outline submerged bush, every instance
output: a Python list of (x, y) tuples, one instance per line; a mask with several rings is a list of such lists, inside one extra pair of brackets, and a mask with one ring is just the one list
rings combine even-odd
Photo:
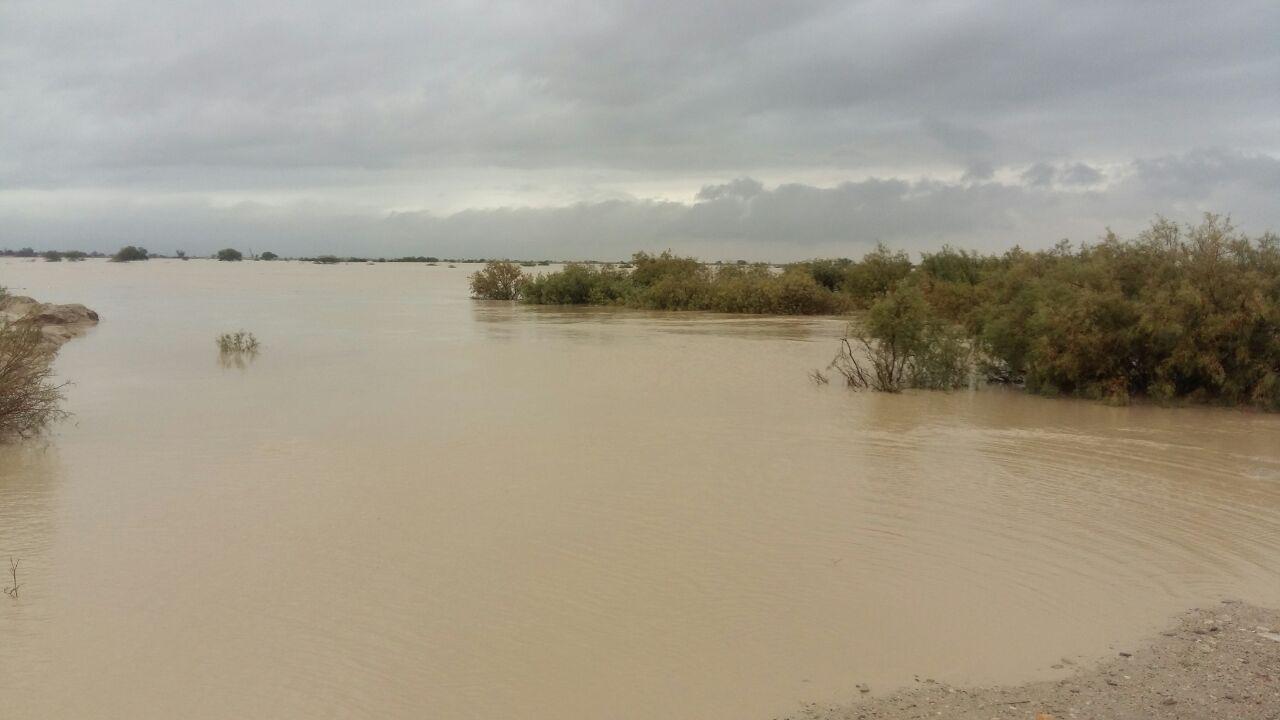
[(63, 386), (53, 382), (49, 363), (50, 353), (37, 326), (24, 322), (0, 322), (0, 440), (16, 437), (25, 438), (39, 434), (52, 422), (67, 416), (60, 408)]
[[(1228, 220), (1210, 214), (1197, 226), (1183, 226), (1160, 219), (1135, 240), (1125, 241), (1110, 233), (1102, 243), (1057, 257), (1033, 267), (1039, 271), (1001, 302), (986, 309), (988, 317), (1008, 313), (1022, 320), (1015, 331), (998, 323), (983, 324), (982, 335), (1005, 340), (991, 343), (992, 353), (1024, 376), (1029, 389), (1045, 393), (1071, 393), (1123, 402), (1136, 395), (1162, 400), (1189, 399), (1280, 408), (1280, 239), (1270, 233), (1254, 240), (1237, 232)], [(1021, 344), (1001, 338), (1020, 330)], [(1019, 263), (1031, 265), (1033, 258), (1022, 258)]]
[(902, 281), (912, 273), (913, 266), (907, 254), (901, 251), (892, 251), (882, 244), (878, 244), (876, 249), (866, 254), (861, 260), (846, 267), (840, 289), (849, 296), (851, 302), (857, 307), (866, 308), (891, 291)]
[(1034, 393), (1079, 395), (1123, 403), (1134, 397), (1241, 404), (1280, 410), (1280, 238), (1270, 233), (1253, 239), (1238, 233), (1227, 219), (1208, 214), (1198, 226), (1180, 225), (1159, 219), (1136, 238), (1126, 240), (1109, 233), (1100, 243), (1074, 248), (1066, 241), (1041, 252), (1013, 249), (997, 256), (944, 246), (913, 265), (906, 254), (880, 246), (860, 259), (811, 260), (778, 269), (765, 265), (733, 264), (711, 267), (687, 256), (641, 253), (619, 266), (569, 264), (563, 271), (527, 277), (512, 263), (492, 263), (471, 278), (476, 297), (521, 298), (530, 303), (619, 305), (662, 310), (706, 310), (741, 313), (820, 314), (866, 309), (865, 323), (855, 324), (834, 365), (852, 385), (894, 391), (908, 387), (949, 389), (966, 385), (976, 369), (995, 382), (1023, 383)]
[(228, 248), (218, 250), (214, 257), (219, 261), (241, 261), (243, 257), (242, 253), (236, 249)]
[(898, 392), (906, 388), (949, 390), (967, 385), (971, 374), (970, 348), (961, 329), (939, 318), (930, 307), (919, 287), (905, 286), (891, 292), (871, 307), (863, 324), (852, 326), (830, 368), (845, 376), (846, 384), (856, 389), (872, 389), (885, 392)]
[(577, 304), (608, 305), (623, 304), (629, 299), (633, 287), (626, 273), (607, 265), (602, 267), (574, 263), (570, 263), (560, 272), (538, 275), (525, 279), (520, 287), (520, 294), (526, 302), (538, 304)]
[(502, 261), (487, 262), (484, 268), (470, 275), (471, 294), (476, 298), (496, 300), (515, 300), (519, 298), (524, 282), (523, 273), (515, 263)]
[(834, 366), (852, 385), (893, 391), (905, 387), (957, 387), (975, 364), (991, 381), (1024, 382), (1029, 390), (1047, 395), (1068, 394), (1125, 403), (1138, 396), (1160, 401), (1199, 401), (1280, 410), (1280, 239), (1271, 233), (1252, 239), (1238, 232), (1226, 218), (1207, 214), (1199, 225), (1179, 225), (1160, 218), (1136, 238), (1124, 240), (1109, 232), (1100, 243), (1075, 248), (1065, 241), (1046, 251), (1027, 252), (1017, 248), (996, 257), (948, 248), (924, 256), (920, 265), (869, 311), (866, 325), (844, 341)]
[(232, 333), (223, 333), (217, 337), (216, 342), (220, 352), (225, 354), (238, 353), (252, 354), (257, 352), (260, 346), (258, 339), (250, 332), (242, 330)]
[(693, 258), (679, 257), (667, 252), (655, 255), (641, 252), (634, 255), (630, 263), (600, 266), (571, 263), (562, 271), (525, 278), (521, 293), (526, 302), (541, 304), (576, 304), (619, 305), (658, 310), (708, 310), (739, 313), (816, 314), (839, 312), (848, 306), (847, 298), (817, 282), (807, 266), (795, 265), (778, 272), (766, 264), (732, 264), (712, 268)]
[(145, 248), (129, 245), (121, 248), (116, 254), (112, 256), (111, 261), (116, 262), (124, 262), (143, 261), (147, 260), (149, 256)]

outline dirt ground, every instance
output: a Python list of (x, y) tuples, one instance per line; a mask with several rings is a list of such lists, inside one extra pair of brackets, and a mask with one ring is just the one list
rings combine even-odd
[(920, 680), (918, 685), (886, 697), (874, 697), (842, 707), (807, 706), (789, 720), (902, 720), (918, 718), (944, 718), (962, 720), (1062, 720), (1074, 718), (1104, 720), (1200, 720), (1205, 719), (1280, 720), (1280, 611), (1259, 608), (1227, 600), (1219, 605), (1190, 611), (1177, 618), (1173, 627), (1151, 640), (1149, 644), (1124, 651), (1094, 667), (1083, 667), (1068, 678), (1013, 687), (983, 688), (952, 687), (929, 680)]

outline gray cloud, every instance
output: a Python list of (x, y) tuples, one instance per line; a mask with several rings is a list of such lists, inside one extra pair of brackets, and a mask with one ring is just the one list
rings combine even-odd
[[(437, 256), (620, 259), (637, 250), (673, 249), (711, 259), (747, 258), (780, 261), (824, 255), (858, 256), (878, 242), (918, 252), (945, 242), (990, 251), (1012, 246), (1045, 247), (1062, 238), (1086, 242), (1096, 240), (1108, 225), (1122, 233), (1136, 232), (1158, 212), (1180, 220), (1194, 221), (1205, 210), (1233, 214), (1250, 233), (1280, 227), (1280, 210), (1273, 201), (1280, 189), (1280, 160), (1267, 156), (1197, 150), (1187, 154), (1133, 162), (1120, 169), (1122, 179), (1104, 189), (1081, 190), (1070, 183), (1042, 184), (1034, 172), (1020, 183), (889, 179), (871, 179), (825, 187), (794, 183), (768, 187), (749, 177), (704, 187), (690, 203), (644, 199), (613, 199), (551, 207), (475, 209), (444, 215), (427, 212), (359, 213), (309, 202), (274, 205), (247, 202), (218, 207), (185, 198), (139, 208), (136, 204), (91, 204), (39, 214), (0, 204), (0, 233), (10, 245), (111, 248), (134, 242), (165, 253), (178, 249), (202, 252), (227, 245), (288, 254), (433, 254)], [(1076, 164), (1067, 164), (1065, 174), (1082, 174)]]
[(1092, 185), (1102, 181), (1104, 177), (1102, 173), (1096, 169), (1084, 163), (1074, 163), (1063, 169), (1059, 177), (1061, 182), (1068, 185)]
[(89, 245), (93, 237), (182, 235), (192, 245), (269, 231), (302, 251), (350, 243), (354, 251), (407, 246), (414, 233), (438, 243), (525, 246), (540, 237), (586, 251), (601, 233), (661, 244), (698, 243), (712, 250), (755, 252), (769, 233), (781, 254), (844, 237), (959, 238), (963, 227), (974, 243), (1060, 222), (1068, 205), (1099, 224), (1189, 210), (1208, 202), (1247, 209), (1269, 222), (1270, 205), (1249, 199), (1274, 180), (1280, 98), (1280, 5), (1262, 0), (1231, 3), (953, 0), (925, 3), (817, 0), (482, 2), (203, 1), (157, 4), (132, 1), (10, 0), (0, 10), (0, 241)]

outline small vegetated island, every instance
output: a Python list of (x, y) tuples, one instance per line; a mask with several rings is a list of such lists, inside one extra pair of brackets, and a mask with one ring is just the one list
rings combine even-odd
[(1039, 394), (1084, 396), (1122, 404), (1138, 396), (1161, 402), (1202, 402), (1280, 410), (1280, 238), (1271, 232), (1251, 238), (1236, 230), (1228, 219), (1208, 214), (1198, 225), (1182, 225), (1159, 218), (1135, 238), (1122, 239), (1109, 231), (1099, 243), (1076, 246), (1064, 241), (1050, 249), (1032, 252), (1016, 248), (1002, 254), (983, 254), (945, 246), (913, 262), (907, 254), (880, 246), (859, 260), (819, 259), (776, 268), (761, 264), (710, 266), (693, 258), (639, 253), (622, 265), (569, 263), (562, 271), (528, 275), (512, 262), (491, 262), (470, 278), (474, 297), (531, 303), (609, 305), (651, 309), (786, 314), (852, 314), (849, 333), (831, 366), (849, 385), (893, 392), (908, 387), (947, 389), (967, 385), (976, 375), (989, 381), (1020, 384)]

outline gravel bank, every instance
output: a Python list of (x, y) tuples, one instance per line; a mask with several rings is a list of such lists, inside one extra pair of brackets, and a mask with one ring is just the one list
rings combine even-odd
[(955, 688), (924, 679), (917, 686), (886, 697), (874, 697), (842, 707), (808, 706), (789, 720), (902, 720), (918, 718), (944, 718), (962, 720), (1061, 720), (1071, 718), (1106, 720), (1204, 720), (1225, 718), (1244, 720), (1280, 720), (1280, 612), (1228, 601), (1210, 608), (1193, 610), (1179, 617), (1174, 626), (1143, 646), (1123, 650), (1113, 659), (1079, 671), (1066, 679), (1000, 688)]

